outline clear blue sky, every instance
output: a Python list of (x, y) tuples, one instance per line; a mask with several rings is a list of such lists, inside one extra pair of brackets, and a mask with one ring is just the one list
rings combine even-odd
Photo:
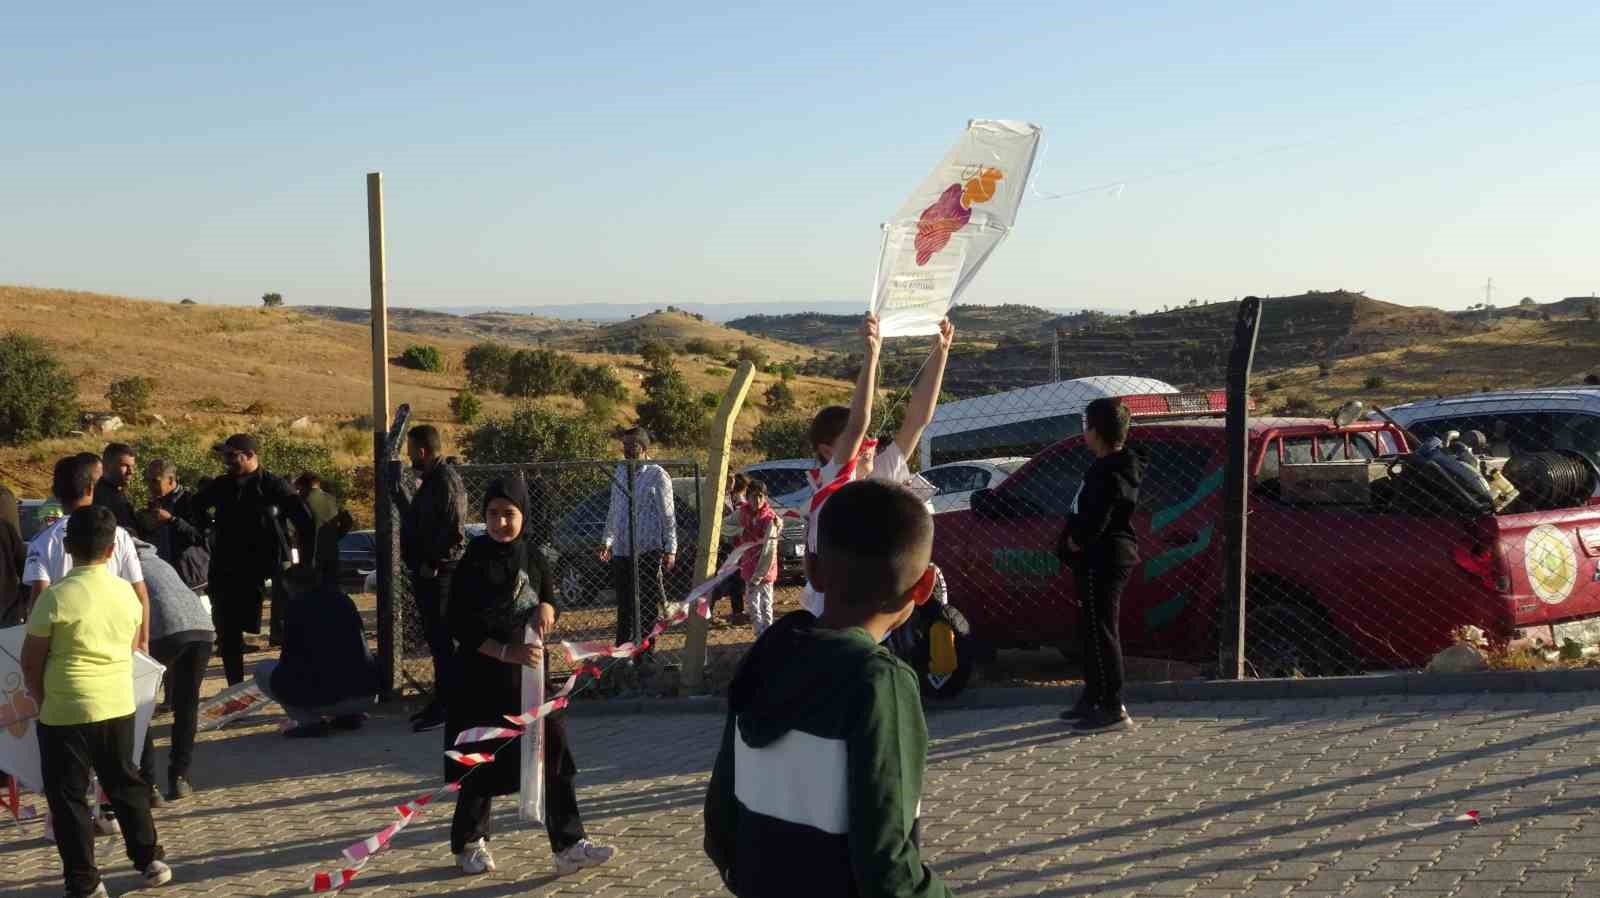
[(78, 13), (8, 9), (0, 39), (0, 282), (245, 303), (276, 289), (292, 304), (366, 302), (364, 172), (385, 172), (392, 301), (407, 305), (621, 301), (865, 300), (877, 249), (877, 224), (927, 172), (970, 117), (1024, 118), (1045, 126), (1047, 151), (1034, 185), (1053, 194), (1126, 179), (1125, 190), (1024, 203), (1015, 234), (979, 276), (967, 300), (1147, 309), (1185, 300), (1344, 287), (1403, 302), (1458, 307), (1478, 301), (1492, 275), (1500, 304), (1600, 290), (1595, 210), (1600, 207), (1600, 3), (1174, 4), (822, 4), (513, 4), (461, 13), (448, 4), (379, 3), (337, 10), (297, 4), (166, 4)]

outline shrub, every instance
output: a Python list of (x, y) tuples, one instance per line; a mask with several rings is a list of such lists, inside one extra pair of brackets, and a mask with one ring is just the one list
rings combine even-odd
[(1378, 390), (1386, 387), (1386, 378), (1377, 374), (1367, 375), (1363, 382), (1364, 388), (1368, 390)]
[(207, 395), (194, 400), (190, 403), (192, 407), (201, 410), (215, 411), (225, 408), (226, 404), (221, 398), (214, 395)]
[(179, 304), (182, 306), (189, 306), (196, 305), (196, 302), (192, 299), (188, 298), (184, 298)]
[(752, 444), (768, 459), (812, 457), (813, 451), (808, 442), (809, 421), (797, 416), (767, 418), (758, 423), (752, 434)]
[(1315, 401), (1307, 397), (1299, 396), (1286, 397), (1277, 410), (1280, 415), (1291, 417), (1318, 417), (1322, 415), (1323, 411)]
[(77, 426), (80, 413), (76, 380), (41, 340), (18, 332), (0, 334), (0, 443), (17, 444), (64, 435)]
[(1283, 383), (1277, 379), (1268, 379), (1264, 385), (1264, 391), (1271, 392), (1282, 389)]
[(269, 402), (262, 400), (257, 400), (248, 404), (241, 410), (241, 414), (252, 417), (263, 417), (274, 413), (275, 407)]
[(637, 406), (638, 423), (647, 429), (666, 445), (679, 446), (690, 444), (704, 436), (707, 410), (691, 392), (681, 374), (671, 368), (664, 370), (657, 370), (646, 378), (644, 386), (647, 400)]
[(797, 405), (797, 398), (793, 390), (786, 381), (779, 380), (768, 387), (764, 394), (767, 408), (772, 413), (782, 415), (792, 413)]
[(763, 368), (767, 365), (768, 357), (766, 353), (758, 347), (746, 345), (741, 345), (737, 352), (736, 356), (739, 361), (749, 361), (758, 369)]
[(271, 292), (263, 295), (261, 299), (263, 306), (267, 308), (274, 308), (282, 306), (284, 302), (284, 297), (279, 293)]
[(726, 351), (726, 347), (719, 343), (710, 339), (697, 337), (686, 341), (684, 348), (686, 353), (707, 356), (722, 356)]
[(591, 396), (602, 398), (614, 403), (625, 401), (629, 393), (614, 369), (610, 365), (597, 364), (580, 366), (576, 371), (570, 384), (573, 394), (587, 403)]
[(407, 367), (424, 372), (441, 372), (445, 370), (444, 360), (439, 350), (435, 346), (422, 344), (414, 344), (407, 347), (401, 356), (401, 363)]
[(709, 411), (714, 411), (720, 406), (722, 399), (722, 395), (714, 391), (703, 391), (700, 396), (700, 403)]
[(112, 411), (130, 424), (136, 424), (145, 419), (154, 396), (156, 387), (154, 380), (141, 376), (134, 376), (112, 382), (107, 388), (106, 397)]
[(453, 416), (457, 422), (466, 425), (473, 424), (480, 417), (482, 410), (481, 399), (474, 393), (466, 390), (457, 393), (450, 401), (450, 408)]
[(552, 350), (539, 349), (535, 350), (521, 350), (514, 353), (510, 361), (506, 391), (508, 395), (527, 398), (532, 398), (565, 393), (570, 389), (578, 367), (569, 356)]
[(507, 417), (491, 417), (466, 435), (464, 455), (471, 462), (481, 464), (571, 460), (603, 457), (606, 453), (609, 435), (592, 419), (564, 415), (531, 405), (521, 405)]
[(508, 347), (491, 341), (475, 344), (466, 351), (463, 362), (467, 375), (468, 384), (473, 390), (503, 393), (507, 391), (507, 381), (513, 352)]
[(321, 443), (300, 438), (278, 428), (268, 428), (257, 433), (261, 465), (272, 473), (292, 481), (302, 471), (313, 471), (322, 478), (324, 489), (336, 496), (344, 497), (351, 487), (348, 474), (338, 468), (330, 448)]
[(796, 365), (792, 361), (775, 364), (771, 367), (772, 373), (776, 374), (785, 382), (793, 380), (797, 373)]
[(727, 372), (727, 367), (722, 367), (713, 366), (704, 368), (704, 373), (710, 376), (719, 377), (725, 376)]
[(639, 342), (638, 352), (648, 368), (654, 371), (666, 370), (672, 367), (674, 352), (670, 344), (659, 338), (652, 337)]
[[(193, 487), (201, 477), (216, 476), (221, 472), (220, 462), (209, 448), (214, 441), (207, 434), (193, 428), (180, 428), (145, 434), (133, 440), (132, 447), (141, 466), (158, 459), (171, 460), (177, 468), (177, 478), (182, 485)], [(142, 476), (136, 484), (130, 484), (130, 489), (143, 489)]]

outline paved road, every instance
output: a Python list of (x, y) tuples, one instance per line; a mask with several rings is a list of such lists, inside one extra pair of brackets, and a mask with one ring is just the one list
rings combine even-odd
[[(1600, 697), (1510, 695), (1162, 705), (1137, 708), (1142, 724), (1134, 733), (1083, 740), (1067, 739), (1048, 708), (947, 712), (931, 717), (930, 783), (924, 806), (928, 857), (962, 896), (1383, 896), (1600, 895)], [(177, 876), (169, 895), (264, 896), (302, 892), (311, 870), (332, 867), (342, 847), (393, 820), (391, 807), (437, 783), (437, 735), (413, 736), (398, 719), (379, 719), (362, 734), (306, 743), (285, 743), (269, 720), (211, 737), (201, 746), (194, 779), (206, 789), (191, 801), (156, 812)], [(720, 722), (711, 715), (662, 714), (636, 717), (584, 716), (574, 721), (583, 808), (592, 831), (623, 849), (615, 866), (555, 880), (543, 834), (517, 832), (509, 808), (502, 808), (497, 874), (469, 880), (456, 876), (446, 846), (449, 806), (431, 809), (358, 879), (352, 894), (396, 896), (450, 893), (485, 898), (514, 895), (709, 896), (721, 893), (700, 848), (700, 804)], [(4, 894), (24, 897), (61, 895), (57, 859), (35, 825), (0, 829)], [(99, 842), (113, 895), (136, 885), (116, 839)], [(1470, 809), (1481, 811), (1482, 826), (1430, 823)]]

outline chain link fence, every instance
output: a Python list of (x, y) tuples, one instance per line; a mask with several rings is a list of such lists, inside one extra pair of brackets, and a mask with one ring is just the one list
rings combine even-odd
[[(517, 465), (455, 465), (468, 494), (468, 540), (483, 534), (483, 497), (492, 480), (520, 470), (528, 481), (532, 512), (524, 524), (527, 539), (539, 546), (550, 568), (559, 611), (558, 639), (581, 641), (606, 639), (621, 643), (649, 633), (666, 603), (680, 601), (694, 586), (701, 515), (702, 471), (695, 461), (662, 459), (637, 462), (599, 461), (548, 462)], [(434, 671), (423, 618), (410, 577), (402, 570), (394, 585), (401, 651), (396, 653), (402, 683), (408, 692), (427, 693), (433, 689)], [(747, 621), (732, 624), (719, 612), (707, 634), (707, 660), (711, 669), (730, 668), (753, 638)], [(667, 679), (683, 665), (687, 626), (678, 626), (660, 637), (649, 659), (635, 666), (646, 674), (633, 680)], [(718, 562), (738, 539), (737, 522), (725, 514), (719, 537)], [(554, 672), (571, 669), (561, 652), (551, 652), (548, 660)], [(728, 611), (728, 599), (721, 599), (714, 611)], [(613, 551), (604, 552), (609, 536)]]

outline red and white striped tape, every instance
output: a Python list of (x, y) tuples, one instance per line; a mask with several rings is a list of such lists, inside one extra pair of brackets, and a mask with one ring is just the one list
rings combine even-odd
[(547, 716), (567, 706), (569, 699), (565, 696), (560, 696), (541, 705), (532, 711), (517, 715), (504, 715), (508, 721), (520, 727), (526, 727)]
[(493, 762), (494, 758), (493, 754), (480, 752), (470, 753), (464, 753), (452, 749), (444, 753), (446, 758), (460, 765), (470, 767), (485, 763)]
[(522, 734), (522, 730), (499, 727), (478, 727), (465, 730), (458, 735), (452, 744), (458, 746), (465, 744), (503, 738), (513, 738)]

